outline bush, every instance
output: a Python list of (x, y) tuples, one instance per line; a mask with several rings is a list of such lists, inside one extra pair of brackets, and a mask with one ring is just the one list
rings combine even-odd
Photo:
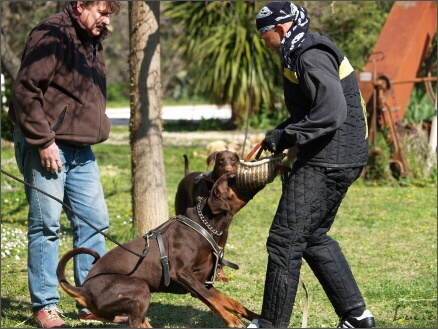
[(431, 121), (436, 112), (436, 110), (429, 97), (423, 85), (418, 85), (413, 89), (410, 101), (403, 120), (404, 123), (415, 124), (421, 123), (424, 119), (425, 120)]
[(128, 81), (124, 81), (117, 83), (113, 84), (109, 84), (107, 88), (107, 102), (112, 103), (120, 104), (129, 105), (129, 98), (130, 98), (129, 94), (130, 90)]
[(13, 141), (13, 133), (14, 127), (10, 120), (8, 119), (6, 111), (2, 109), (1, 112), (1, 138), (8, 141)]
[(380, 185), (390, 183), (394, 185), (395, 181), (393, 176), (389, 165), (392, 152), (390, 144), (388, 142), (387, 137), (388, 133), (386, 129), (377, 132), (375, 136), (375, 143), (369, 147), (369, 153), (368, 164), (365, 169), (364, 178), (369, 181), (375, 184), (377, 183)]
[(437, 179), (437, 164), (436, 153), (430, 151), (428, 141), (428, 133), (422, 129), (421, 124), (415, 125), (406, 125), (403, 131), (399, 135), (399, 142), (400, 150), (407, 168), (407, 175), (403, 177), (399, 176), (398, 168), (391, 166), (391, 160), (393, 153), (393, 148), (389, 137), (389, 133), (387, 129), (383, 129), (377, 132), (376, 137), (376, 142), (374, 146), (370, 145), (369, 157), (368, 164), (365, 171), (364, 178), (369, 182), (380, 185), (412, 185), (424, 187), (435, 184)]
[(400, 139), (400, 144), (408, 166), (408, 181), (411, 185), (422, 186), (428, 186), (435, 183), (437, 178), (437, 162), (436, 153), (431, 151), (429, 148), (429, 143), (428, 133), (422, 129), (422, 124), (408, 126), (412, 129), (405, 130), (405, 134), (402, 135)]

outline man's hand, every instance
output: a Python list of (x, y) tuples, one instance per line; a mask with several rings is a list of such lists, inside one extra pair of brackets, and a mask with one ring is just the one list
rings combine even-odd
[(281, 136), (283, 130), (278, 129), (268, 130), (265, 136), (265, 138), (262, 143), (263, 148), (266, 150), (266, 149), (275, 154), (279, 153), (284, 150), (284, 148), (280, 149), (279, 145)]
[(62, 166), (59, 149), (55, 142), (51, 144), (51, 145), (47, 147), (42, 149), (40, 147), (39, 151), (41, 162), (42, 167), (43, 167), (49, 172), (53, 174), (57, 171), (58, 173), (61, 172)]

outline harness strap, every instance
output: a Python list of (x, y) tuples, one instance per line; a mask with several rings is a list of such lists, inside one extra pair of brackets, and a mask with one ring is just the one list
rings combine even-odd
[(179, 221), (188, 226), (199, 233), (200, 234), (210, 243), (214, 250), (218, 255), (222, 254), (222, 250), (217, 244), (211, 236), (203, 227), (184, 216), (180, 215), (179, 215), (175, 217)]
[(164, 282), (165, 286), (169, 286), (170, 282), (169, 269), (170, 269), (168, 259), (164, 245), (162, 236), (161, 232), (157, 232), (156, 234), (156, 238), (158, 243), (160, 253), (160, 257), (163, 270)]
[(216, 182), (211, 178), (212, 172), (203, 172), (198, 174), (195, 178), (195, 183), (199, 184), (199, 183), (203, 181), (207, 181), (212, 183)]
[(145, 239), (145, 247), (142, 253), (140, 258), (145, 258), (149, 251), (149, 248), (148, 241), (149, 240)]
[(163, 271), (163, 277), (165, 286), (170, 285), (170, 267), (163, 240), (162, 235), (168, 228), (175, 218), (180, 222), (190, 227), (201, 235), (209, 242), (213, 249), (213, 253), (216, 258), (216, 263), (214, 269), (214, 273), (211, 281), (208, 281), (204, 284), (213, 284), (217, 276), (218, 264), (222, 266), (227, 266), (237, 270), (239, 267), (238, 265), (223, 259), (224, 255), (222, 248), (218, 246), (216, 242), (208, 232), (201, 226), (187, 217), (180, 215), (178, 215), (162, 224), (157, 228), (148, 232), (144, 235), (147, 247), (145, 248), (146, 254), (149, 249), (147, 239), (156, 239), (158, 244), (160, 254), (160, 258)]
[(220, 262), (222, 266), (226, 266), (237, 270), (239, 269), (239, 266), (238, 265), (226, 260), (222, 258), (220, 261)]
[(211, 245), (214, 251), (214, 254), (218, 257), (219, 261), (222, 266), (227, 266), (237, 270), (239, 266), (222, 258), (224, 257), (223, 249), (217, 245), (217, 244), (210, 234), (201, 226), (187, 217), (180, 215), (179, 215), (175, 217), (177, 220), (190, 227), (194, 230), (196, 231), (204, 237)]
[(216, 258), (213, 275), (210, 281), (205, 282), (206, 285), (213, 285), (218, 275), (218, 264), (221, 264), (221, 266), (226, 266), (230, 267), (234, 269), (239, 269), (238, 265), (230, 262), (223, 259), (224, 256), (223, 249), (217, 245), (217, 244), (210, 234), (201, 226), (187, 217), (180, 215), (174, 217), (180, 222), (188, 226), (200, 234), (209, 242), (213, 249), (213, 254)]
[[(170, 283), (170, 274), (169, 276), (170, 267), (163, 240), (162, 235), (169, 227), (172, 223), (174, 222), (170, 219), (157, 227), (156, 229), (148, 231), (144, 236), (146, 243), (148, 247), (148, 239), (156, 239), (158, 244), (160, 254), (160, 258), (163, 271), (163, 277), (165, 286), (168, 286)], [(147, 246), (147, 252), (149, 249)]]

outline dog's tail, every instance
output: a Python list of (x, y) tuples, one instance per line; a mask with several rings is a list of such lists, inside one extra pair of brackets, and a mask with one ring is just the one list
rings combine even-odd
[(58, 281), (61, 287), (66, 293), (74, 298), (78, 304), (91, 310), (94, 309), (85, 295), (82, 287), (77, 287), (70, 284), (67, 280), (65, 276), (65, 272), (66, 266), (69, 260), (75, 256), (82, 253), (88, 254), (94, 257), (95, 259), (93, 263), (97, 261), (101, 256), (95, 251), (91, 249), (82, 247), (73, 249), (66, 253), (61, 259), (58, 264), (57, 271), (56, 270)]
[(185, 167), (184, 171), (186, 177), (190, 172), (189, 171), (189, 167), (188, 158), (186, 154), (183, 155), (184, 159), (184, 169)]

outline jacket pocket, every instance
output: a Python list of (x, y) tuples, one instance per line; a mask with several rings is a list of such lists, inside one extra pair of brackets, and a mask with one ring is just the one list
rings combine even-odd
[(60, 127), (64, 120), (67, 110), (67, 104), (63, 109), (59, 117), (57, 122), (56, 123), (52, 128), (53, 131), (55, 131)]
[(24, 157), (25, 153), (26, 153), (24, 149), (25, 145), (25, 141), (23, 136), (17, 125), (15, 125), (14, 128), (13, 138), (14, 140), (14, 149), (16, 161), (19, 170), (21, 174), (24, 174)]

